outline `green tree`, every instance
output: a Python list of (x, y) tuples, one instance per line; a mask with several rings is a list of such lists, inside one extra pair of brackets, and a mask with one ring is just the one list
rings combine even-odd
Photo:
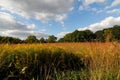
[(11, 37), (7, 37), (3, 36), (2, 38), (0, 35), (0, 43), (4, 43), (13, 44), (13, 43), (16, 44), (21, 42), (22, 41), (18, 38)]
[(34, 43), (38, 42), (38, 39), (35, 37), (37, 36), (31, 35), (30, 36), (29, 35), (25, 41), (28, 43)]
[(104, 34), (103, 30), (100, 30), (94, 33), (96, 37), (96, 41), (99, 41), (104, 42), (105, 41)]
[(13, 43), (17, 44), (22, 42), (22, 40), (18, 38), (13, 38)]
[(64, 37), (63, 39), (62, 37), (62, 41), (69, 42), (82, 42), (89, 41), (90, 42), (91, 40), (92, 42), (95, 37), (92, 31), (88, 30), (82, 31), (75, 30), (74, 32), (66, 34)]
[(78, 35), (77, 36), (77, 42), (85, 42), (86, 38), (85, 40), (85, 32), (83, 31), (79, 31)]
[(120, 40), (120, 26), (116, 25), (112, 28), (112, 40)]
[(79, 42), (78, 37), (79, 39), (79, 31), (78, 30), (74, 30), (76, 31), (72, 32), (71, 36), (72, 40), (72, 42)]
[(65, 38), (61, 38), (57, 41), (60, 42), (65, 42), (64, 39)]
[(64, 41), (67, 42), (72, 42), (72, 33), (69, 33), (64, 36)]
[(94, 40), (95, 36), (92, 31), (88, 30), (86, 30), (85, 29), (84, 34), (85, 41), (88, 41), (89, 42)]
[(44, 37), (40, 38), (39, 42), (40, 40), (40, 43), (45, 43), (46, 42), (44, 38), (42, 38)]
[(46, 41), (49, 43), (53, 43), (56, 42), (57, 39), (58, 38), (53, 35), (51, 35), (51, 37), (50, 35)]

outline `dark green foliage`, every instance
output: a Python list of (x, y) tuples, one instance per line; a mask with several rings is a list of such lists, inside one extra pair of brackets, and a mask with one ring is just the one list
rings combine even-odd
[(49, 43), (53, 43), (56, 42), (57, 39), (58, 38), (53, 35), (51, 35), (51, 37), (50, 35), (46, 41)]
[(104, 32), (102, 31), (99, 31), (95, 32), (96, 39), (95, 37), (96, 41), (103, 41), (101, 42), (105, 41), (104, 34), (103, 36)]
[(72, 34), (70, 33), (66, 34), (64, 37), (64, 41), (67, 42), (72, 42)]
[(120, 26), (116, 25), (111, 29), (112, 33), (112, 39), (115, 40), (120, 40)]
[(46, 41), (43, 37), (41, 38), (40, 38), (39, 42), (42, 43), (46, 43)]
[(21, 40), (18, 38), (8, 37), (4, 37), (0, 36), (0, 43), (8, 43), (10, 44), (15, 43), (13, 44), (21, 43)]
[(60, 42), (65, 42), (64, 39), (65, 38), (61, 38), (57, 41)]
[(107, 28), (102, 30), (96, 31), (94, 34), (92, 31), (88, 30), (81, 31), (75, 30), (74, 32), (66, 34), (64, 37), (59, 39), (58, 41), (61, 42), (87, 42), (96, 41), (105, 42), (106, 40), (109, 41), (119, 41), (120, 39), (120, 26), (116, 25), (115, 26), (111, 28)]
[(62, 41), (69, 42), (86, 42), (87, 41), (88, 42), (93, 41), (94, 37), (94, 36), (93, 32), (89, 30), (81, 31), (75, 30), (74, 32), (66, 34), (64, 37), (63, 39), (62, 37)]
[(37, 43), (38, 41), (36, 37), (37, 36), (31, 35), (27, 37), (26, 42), (29, 43)]

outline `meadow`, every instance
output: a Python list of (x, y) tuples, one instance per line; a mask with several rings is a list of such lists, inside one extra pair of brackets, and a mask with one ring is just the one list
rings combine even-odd
[(34, 44), (0, 44), (0, 80), (7, 80), (12, 77), (12, 78), (16, 78), (16, 80), (20, 79), (21, 80), (120, 80), (120, 43), (116, 42), (108, 42), (104, 43), (98, 42), (87, 42), (83, 43), (54, 43)]

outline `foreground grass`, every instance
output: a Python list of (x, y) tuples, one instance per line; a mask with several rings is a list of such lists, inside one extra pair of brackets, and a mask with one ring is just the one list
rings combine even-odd
[(120, 44), (118, 43), (55, 43), (53, 44), (16, 44), (18, 45), (2, 44), (0, 46), (0, 80), (8, 79), (11, 76), (13, 76), (23, 80), (120, 80)]

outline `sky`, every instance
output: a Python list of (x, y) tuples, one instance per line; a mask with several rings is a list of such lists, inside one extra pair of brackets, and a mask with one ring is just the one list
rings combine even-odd
[(66, 34), (74, 31), (75, 30), (84, 30), (88, 29), (94, 32), (102, 29), (111, 27), (115, 25), (120, 25), (120, 0), (0, 0), (0, 35), (2, 36), (6, 36), (17, 37), (21, 39), (25, 39), (30, 35), (35, 35), (38, 39), (42, 37), (46, 38), (50, 35), (54, 35), (59, 38), (63, 37)]

